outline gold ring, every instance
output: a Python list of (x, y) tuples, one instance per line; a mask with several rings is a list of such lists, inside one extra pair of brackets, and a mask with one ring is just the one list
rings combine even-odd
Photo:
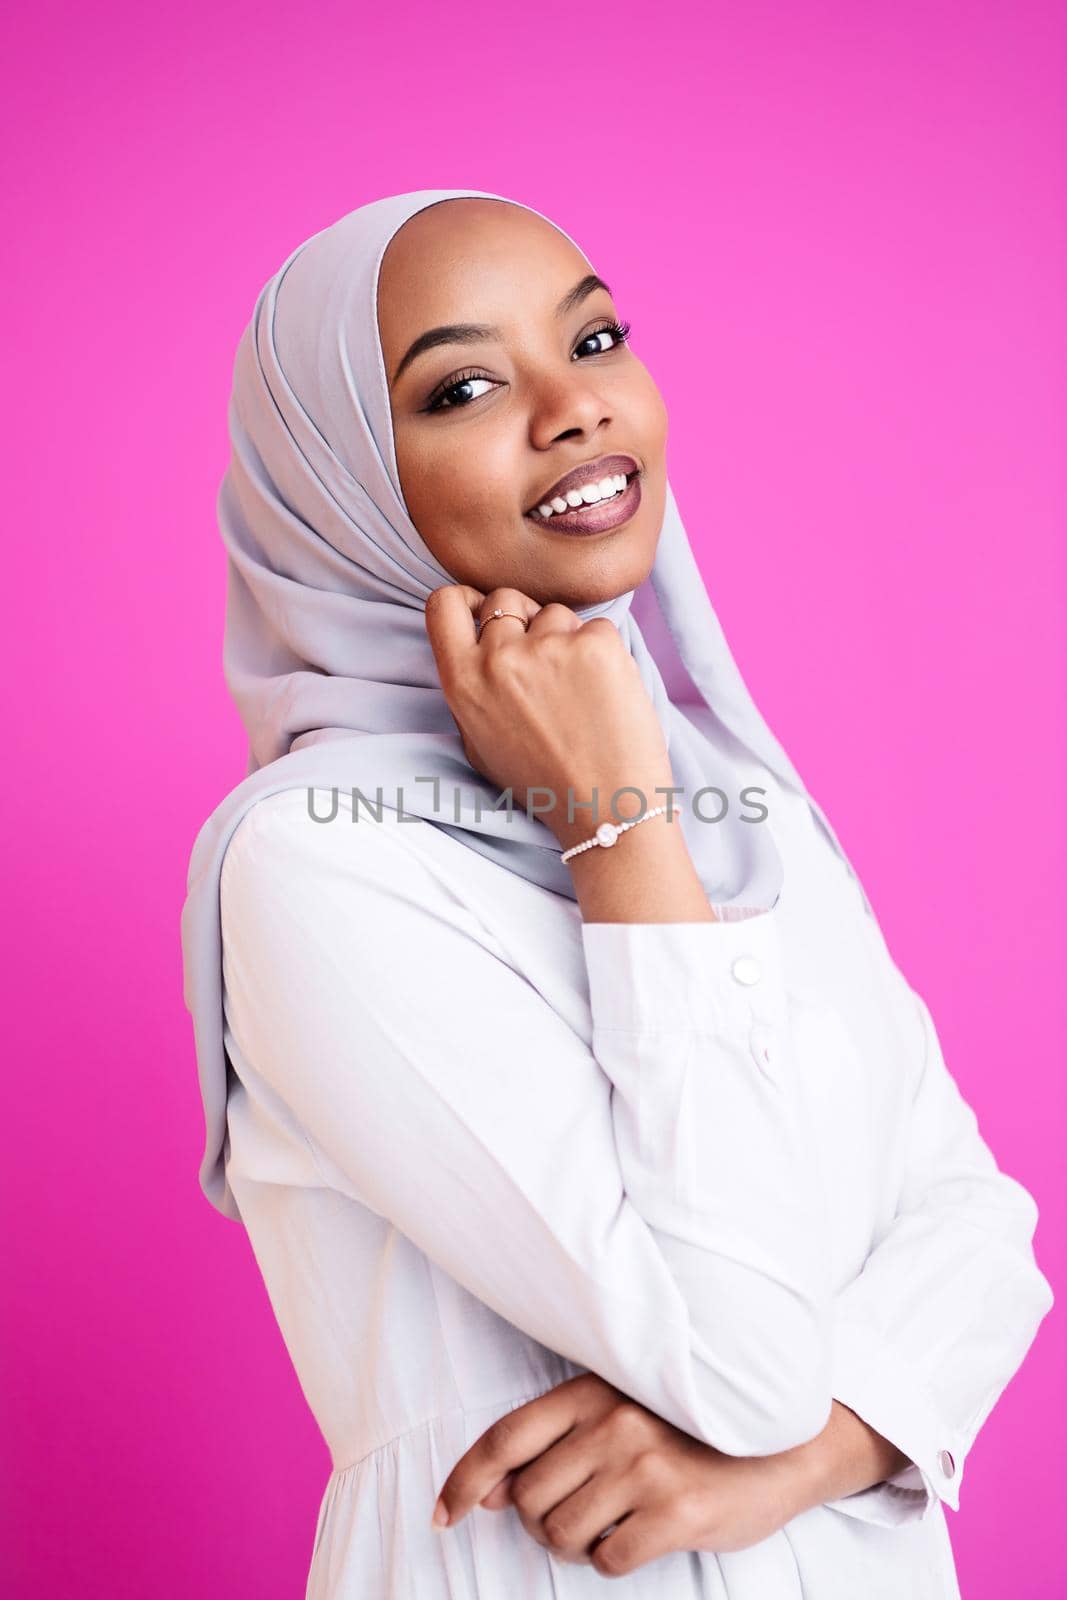
[(500, 608), (496, 608), (485, 619), (479, 619), (479, 634), (481, 629), (488, 621), (495, 620), (502, 617), (512, 617), (524, 623), (524, 628), (528, 627), (527, 619), (518, 614), (505, 612)]

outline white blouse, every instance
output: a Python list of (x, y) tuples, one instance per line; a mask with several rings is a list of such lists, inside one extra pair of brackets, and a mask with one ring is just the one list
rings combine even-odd
[[(221, 897), (229, 1090), (227, 1173), (297, 1375), (332, 1455), (311, 1555), (306, 1600), (571, 1600), (604, 1592), (597, 1569), (560, 1561), (527, 1535), (514, 1509), (474, 1509), (455, 1528), (431, 1529), (432, 1505), (453, 1464), (498, 1416), (589, 1369), (681, 1429), (732, 1455), (778, 1453), (821, 1432), (835, 1397), (902, 1449), (912, 1464), (884, 1484), (811, 1509), (759, 1544), (737, 1553), (675, 1552), (611, 1582), (619, 1596), (773, 1600), (939, 1600), (959, 1595), (942, 1504), (956, 1508), (967, 1449), (1029, 1347), (1053, 1297), (1031, 1251), (1037, 1211), (1029, 1193), (999, 1169), (943, 1060), (929, 1012), (895, 966), (854, 876), (833, 850), (804, 800), (754, 761), (786, 873), (777, 907), (742, 921), (656, 924), (584, 923), (577, 903), (524, 881), (423, 820), (353, 808), (343, 790), (334, 822), (313, 821), (304, 788), (265, 797), (242, 818), (223, 861)], [(315, 791), (316, 816), (330, 815), (332, 792)]]

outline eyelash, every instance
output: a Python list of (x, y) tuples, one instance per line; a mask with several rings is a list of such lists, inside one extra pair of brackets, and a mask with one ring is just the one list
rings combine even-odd
[[(439, 403), (451, 390), (476, 379), (491, 381), (486, 373), (476, 370), (470, 370), (447, 380), (435, 389), (424, 409), (429, 412), (452, 409), (465, 409), (476, 402), (472, 401), (457, 405), (453, 403), (443, 406)], [(611, 333), (617, 342), (612, 348), (628, 343), (632, 324), (611, 319), (589, 331), (578, 344), (583, 344), (597, 335), (606, 332)], [(598, 350), (591, 354), (606, 354), (610, 351)]]

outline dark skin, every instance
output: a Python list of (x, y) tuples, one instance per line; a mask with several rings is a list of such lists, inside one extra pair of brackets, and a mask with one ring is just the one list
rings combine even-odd
[[(653, 565), (665, 505), (667, 411), (654, 379), (627, 343), (594, 333), (619, 316), (610, 293), (598, 287), (558, 316), (557, 306), (590, 272), (589, 263), (556, 229), (524, 209), (496, 201), (464, 198), (418, 212), (393, 236), (379, 278), (379, 333), (388, 377), (400, 484), (409, 513), (426, 545), (454, 580), (427, 600), (427, 623), (438, 663), (448, 663), (449, 688), (466, 694), (470, 709), (498, 706), (503, 680), (497, 670), (493, 696), (477, 687), (488, 656), (468, 638), (471, 618), (499, 605), (519, 612), (531, 626), (505, 618), (486, 629), (487, 653), (497, 657), (505, 644), (528, 674), (545, 661), (543, 684), (528, 677), (516, 705), (534, 706), (537, 687), (556, 727), (546, 663), (564, 661), (582, 621), (572, 611), (636, 589)], [(590, 1372), (525, 1404), (489, 1430), (453, 1465), (440, 1496), (453, 1524), (476, 1506), (515, 1508), (527, 1532), (556, 1556), (618, 1576), (672, 1550), (735, 1550), (767, 1537), (806, 1508), (873, 1486), (907, 1464), (907, 1457), (838, 1401), (817, 1437), (777, 1456), (733, 1458), (677, 1429)], [(575, 859), (582, 914), (597, 920), (685, 920), (711, 914), (675, 831), (648, 824), (631, 834), (627, 859), (605, 874), (596, 850)], [(642, 502), (629, 521), (600, 535), (573, 539), (525, 514), (569, 468), (615, 453), (631, 455), (640, 470)], [(393, 376), (413, 341), (428, 329), (455, 323), (494, 324), (493, 339), (438, 345)], [(498, 749), (516, 715), (510, 710), (485, 746)], [(633, 727), (625, 697), (636, 686), (619, 683), (618, 715)], [(617, 667), (623, 678), (632, 665), (624, 654)], [(602, 1540), (599, 1533), (618, 1518), (618, 1528)]]
[[(423, 539), (453, 579), (485, 593), (496, 587), (516, 588), (542, 605), (554, 600), (573, 608), (608, 600), (637, 587), (653, 564), (665, 507), (667, 410), (650, 372), (627, 344), (589, 336), (616, 317), (615, 302), (599, 288), (559, 318), (553, 313), (558, 302), (592, 271), (586, 259), (556, 229), (519, 207), (473, 199), (442, 203), (416, 214), (393, 236), (382, 263), (379, 284), (379, 330), (389, 379), (414, 338), (427, 329), (460, 321), (499, 325), (500, 339), (442, 346), (418, 356), (390, 389), (399, 476), (408, 512)], [(523, 515), (569, 469), (615, 452), (632, 456), (641, 471), (641, 505), (628, 523), (603, 535), (577, 540)], [(441, 383), (475, 371), (480, 375), (435, 412), (425, 410)]]

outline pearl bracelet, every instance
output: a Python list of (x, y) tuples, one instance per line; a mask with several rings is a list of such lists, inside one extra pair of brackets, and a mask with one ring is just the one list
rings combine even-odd
[(629, 829), (650, 818), (666, 812), (668, 808), (661, 805), (645, 812), (642, 816), (619, 824), (608, 822), (600, 824), (591, 838), (572, 847), (562, 853), (560, 858), (564, 863), (572, 856), (596, 846), (607, 847), (614, 845), (621, 834)]

